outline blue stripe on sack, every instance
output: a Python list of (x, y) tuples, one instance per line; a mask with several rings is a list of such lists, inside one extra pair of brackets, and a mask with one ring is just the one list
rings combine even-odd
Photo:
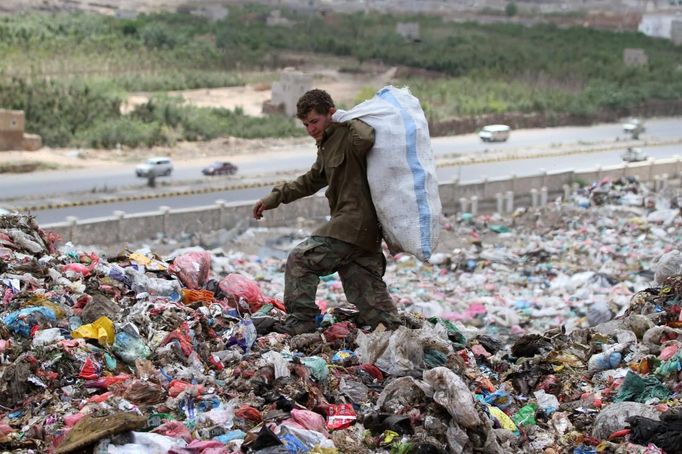
[(379, 97), (385, 100), (398, 109), (402, 118), (406, 132), (406, 157), (412, 173), (414, 182), (414, 187), (419, 215), (420, 236), (422, 253), (427, 260), (431, 255), (431, 212), (426, 192), (426, 174), (417, 156), (416, 137), (416, 124), (413, 118), (403, 107), (398, 100), (394, 97), (389, 88), (385, 88), (376, 93)]

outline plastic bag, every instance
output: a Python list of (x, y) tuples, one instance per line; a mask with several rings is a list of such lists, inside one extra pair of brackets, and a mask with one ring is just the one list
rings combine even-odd
[(323, 358), (315, 356), (307, 357), (300, 360), (306, 367), (310, 369), (312, 375), (316, 380), (321, 381), (326, 380), (329, 374), (329, 369), (326, 360)]
[(328, 438), (329, 436), (326, 427), (326, 423), (324, 417), (317, 413), (308, 410), (296, 409), (291, 409), (291, 415), (292, 419), (301, 426), (306, 429), (318, 432)]
[(445, 408), (459, 425), (468, 428), (472, 428), (482, 424), (476, 409), (474, 398), (467, 386), (461, 378), (449, 369), (442, 367), (438, 367), (433, 369), (425, 371), (423, 374), (424, 381), (432, 386), (434, 394), (432, 399)]
[(652, 261), (652, 265), (655, 275), (655, 284), (662, 285), (666, 278), (673, 276), (682, 274), (682, 253), (678, 250), (672, 250), (658, 257)]
[(415, 407), (421, 404), (432, 392), (427, 384), (420, 382), (409, 376), (405, 376), (396, 379), (390, 382), (382, 391), (378, 397), (376, 403), (377, 408), (388, 413), (400, 413), (404, 408), (411, 407)]
[(422, 367), (424, 360), (424, 353), (418, 339), (418, 333), (401, 325), (391, 336), (384, 352), (380, 357), (376, 359), (375, 364), (382, 370), (389, 374), (398, 376), (405, 375), (411, 371)]
[(113, 352), (127, 364), (134, 364), (137, 359), (146, 359), (150, 357), (152, 353), (150, 349), (141, 338), (124, 330), (117, 333), (113, 347), (112, 346)]
[(228, 275), (219, 282), (219, 287), (228, 297), (232, 298), (237, 302), (242, 298), (248, 303), (251, 310), (253, 312), (257, 311), (264, 303), (264, 299), (260, 289), (257, 283), (245, 276), (235, 273), (233, 273)]
[(95, 339), (102, 345), (110, 345), (114, 343), (115, 339), (115, 331), (113, 323), (108, 317), (101, 317), (90, 324), (82, 325), (71, 333), (73, 338), (78, 338)]
[(373, 127), (375, 131), (375, 143), (367, 158), (367, 176), (372, 198), (384, 236), (392, 251), (405, 251), (424, 261), (428, 260), (437, 246), (440, 230), (441, 205), (436, 174), (435, 163), (431, 145), (427, 121), (418, 99), (411, 94), (407, 88), (398, 89), (392, 86), (387, 86), (378, 91), (374, 97), (356, 106), (349, 111), (338, 110), (333, 116), (334, 121), (343, 122), (358, 118)]
[(32, 345), (33, 347), (44, 346), (52, 344), (64, 339), (59, 328), (51, 328), (47, 329), (41, 330), (35, 333), (33, 338)]
[(291, 374), (289, 368), (289, 362), (278, 352), (273, 350), (269, 350), (261, 355), (262, 359), (267, 363), (273, 366), (275, 375), (275, 379), (283, 377), (289, 377)]
[(153, 433), (163, 435), (169, 437), (183, 440), (188, 443), (191, 442), (193, 437), (188, 429), (182, 422), (176, 421), (169, 421), (151, 431)]
[(592, 435), (598, 439), (605, 439), (615, 431), (622, 429), (626, 427), (626, 419), (631, 416), (642, 416), (658, 420), (659, 414), (654, 407), (645, 404), (634, 402), (621, 402), (617, 403), (613, 403), (604, 408), (597, 416), (594, 422), (592, 431)]
[(330, 405), (327, 409), (327, 428), (331, 430), (337, 430), (347, 428), (354, 424), (357, 418), (357, 414), (353, 408), (352, 404), (339, 404), (335, 405)]
[(177, 280), (173, 280), (154, 278), (148, 276), (142, 272), (137, 271), (132, 267), (128, 267), (124, 269), (126, 275), (132, 282), (131, 288), (136, 294), (147, 293), (150, 295), (163, 296), (167, 296), (180, 295), (181, 291), (181, 284)]
[(334, 324), (325, 330), (323, 334), (325, 338), (325, 340), (329, 343), (347, 338), (355, 327), (350, 321), (346, 321)]
[(512, 416), (512, 420), (514, 421), (517, 426), (536, 425), (537, 423), (535, 418), (536, 408), (536, 404), (527, 404), (519, 409), (517, 413)]
[(255, 342), (257, 337), (257, 331), (252, 321), (250, 320), (243, 320), (234, 326), (229, 336), (229, 345), (239, 345), (245, 352), (249, 351)]
[(169, 269), (172, 273), (176, 274), (182, 283), (189, 289), (199, 289), (203, 287), (208, 279), (211, 267), (211, 254), (207, 251), (194, 251), (176, 257), (172, 265)]
[(123, 445), (115, 445), (109, 444), (106, 449), (107, 454), (153, 454), (170, 451), (173, 448), (181, 448), (186, 446), (186, 441), (159, 434), (148, 432), (132, 432), (132, 443), (127, 443)]
[(644, 403), (651, 399), (658, 399), (665, 402), (670, 396), (670, 392), (655, 376), (642, 377), (629, 370), (617, 393), (612, 402), (619, 402), (630, 401)]
[(32, 328), (37, 325), (41, 326), (50, 324), (56, 321), (56, 316), (54, 311), (46, 307), (30, 307), (7, 314), (2, 320), (4, 324), (8, 327), (11, 332), (20, 334), (26, 337), (29, 337)]

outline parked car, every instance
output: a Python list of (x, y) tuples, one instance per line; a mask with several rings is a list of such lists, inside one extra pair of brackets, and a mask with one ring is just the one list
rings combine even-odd
[(489, 125), (485, 126), (480, 130), (479, 135), (482, 141), (487, 142), (502, 142), (506, 141), (509, 137), (511, 129), (508, 125), (496, 124), (494, 125)]
[(202, 173), (207, 176), (222, 175), (232, 175), (236, 173), (238, 169), (237, 166), (229, 162), (217, 161), (202, 169)]
[(635, 138), (637, 138), (639, 134), (645, 132), (645, 127), (643, 121), (637, 118), (632, 118), (623, 123), (623, 131), (627, 134), (631, 134)]
[(643, 150), (639, 148), (633, 148), (631, 147), (624, 151), (621, 155), (622, 160), (628, 162), (638, 162), (647, 160), (648, 158), (647, 154)]
[(152, 176), (156, 177), (163, 176), (170, 176), (173, 170), (173, 165), (171, 159), (167, 157), (153, 157), (148, 159), (145, 163), (138, 165), (135, 170), (137, 177), (148, 177)]

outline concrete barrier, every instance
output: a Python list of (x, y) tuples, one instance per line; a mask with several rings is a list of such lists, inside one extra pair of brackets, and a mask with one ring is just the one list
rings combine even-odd
[[(42, 225), (44, 229), (55, 231), (65, 240), (79, 244), (106, 245), (123, 245), (155, 238), (160, 235), (171, 238), (210, 232), (223, 228), (228, 229), (250, 222), (260, 226), (271, 227), (291, 225), (299, 218), (318, 219), (322, 222), (329, 213), (327, 200), (322, 195), (316, 195), (282, 206), (275, 210), (265, 212), (264, 219), (256, 224), (250, 220), (253, 202), (231, 202), (217, 201), (215, 205), (173, 210), (165, 206), (154, 212), (133, 214), (116, 213), (110, 217), (81, 220), (70, 218), (64, 222)], [(462, 185), (456, 180), (439, 184), (439, 188), (444, 214), (448, 216), (462, 211), (463, 207), (472, 208), (472, 199), (478, 213), (493, 212), (500, 209), (499, 193), (504, 200), (502, 210), (531, 206), (533, 202), (532, 191), (540, 191), (542, 204), (564, 194), (580, 181), (586, 184), (608, 177), (614, 180), (622, 176), (634, 176), (645, 182), (653, 182), (665, 175), (669, 178), (678, 177), (682, 168), (682, 161), (677, 157), (659, 160), (602, 167), (579, 172), (570, 169), (551, 172), (540, 170), (538, 174), (520, 177), (512, 176), (468, 182)]]

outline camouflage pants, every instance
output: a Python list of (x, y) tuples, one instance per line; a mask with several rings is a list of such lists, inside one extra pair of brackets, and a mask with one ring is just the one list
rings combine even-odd
[(386, 262), (382, 252), (371, 253), (357, 246), (330, 237), (312, 236), (295, 247), (289, 254), (286, 266), (284, 300), (286, 308), (291, 317), (301, 320), (312, 320), (321, 313), (315, 303), (315, 299), (320, 277), (338, 272), (348, 301), (356, 306), (359, 311), (358, 321), (359, 325), (369, 325), (373, 327), (381, 323), (391, 328), (400, 322), (396, 308), (388, 292), (387, 287), (382, 278), (385, 272)]

